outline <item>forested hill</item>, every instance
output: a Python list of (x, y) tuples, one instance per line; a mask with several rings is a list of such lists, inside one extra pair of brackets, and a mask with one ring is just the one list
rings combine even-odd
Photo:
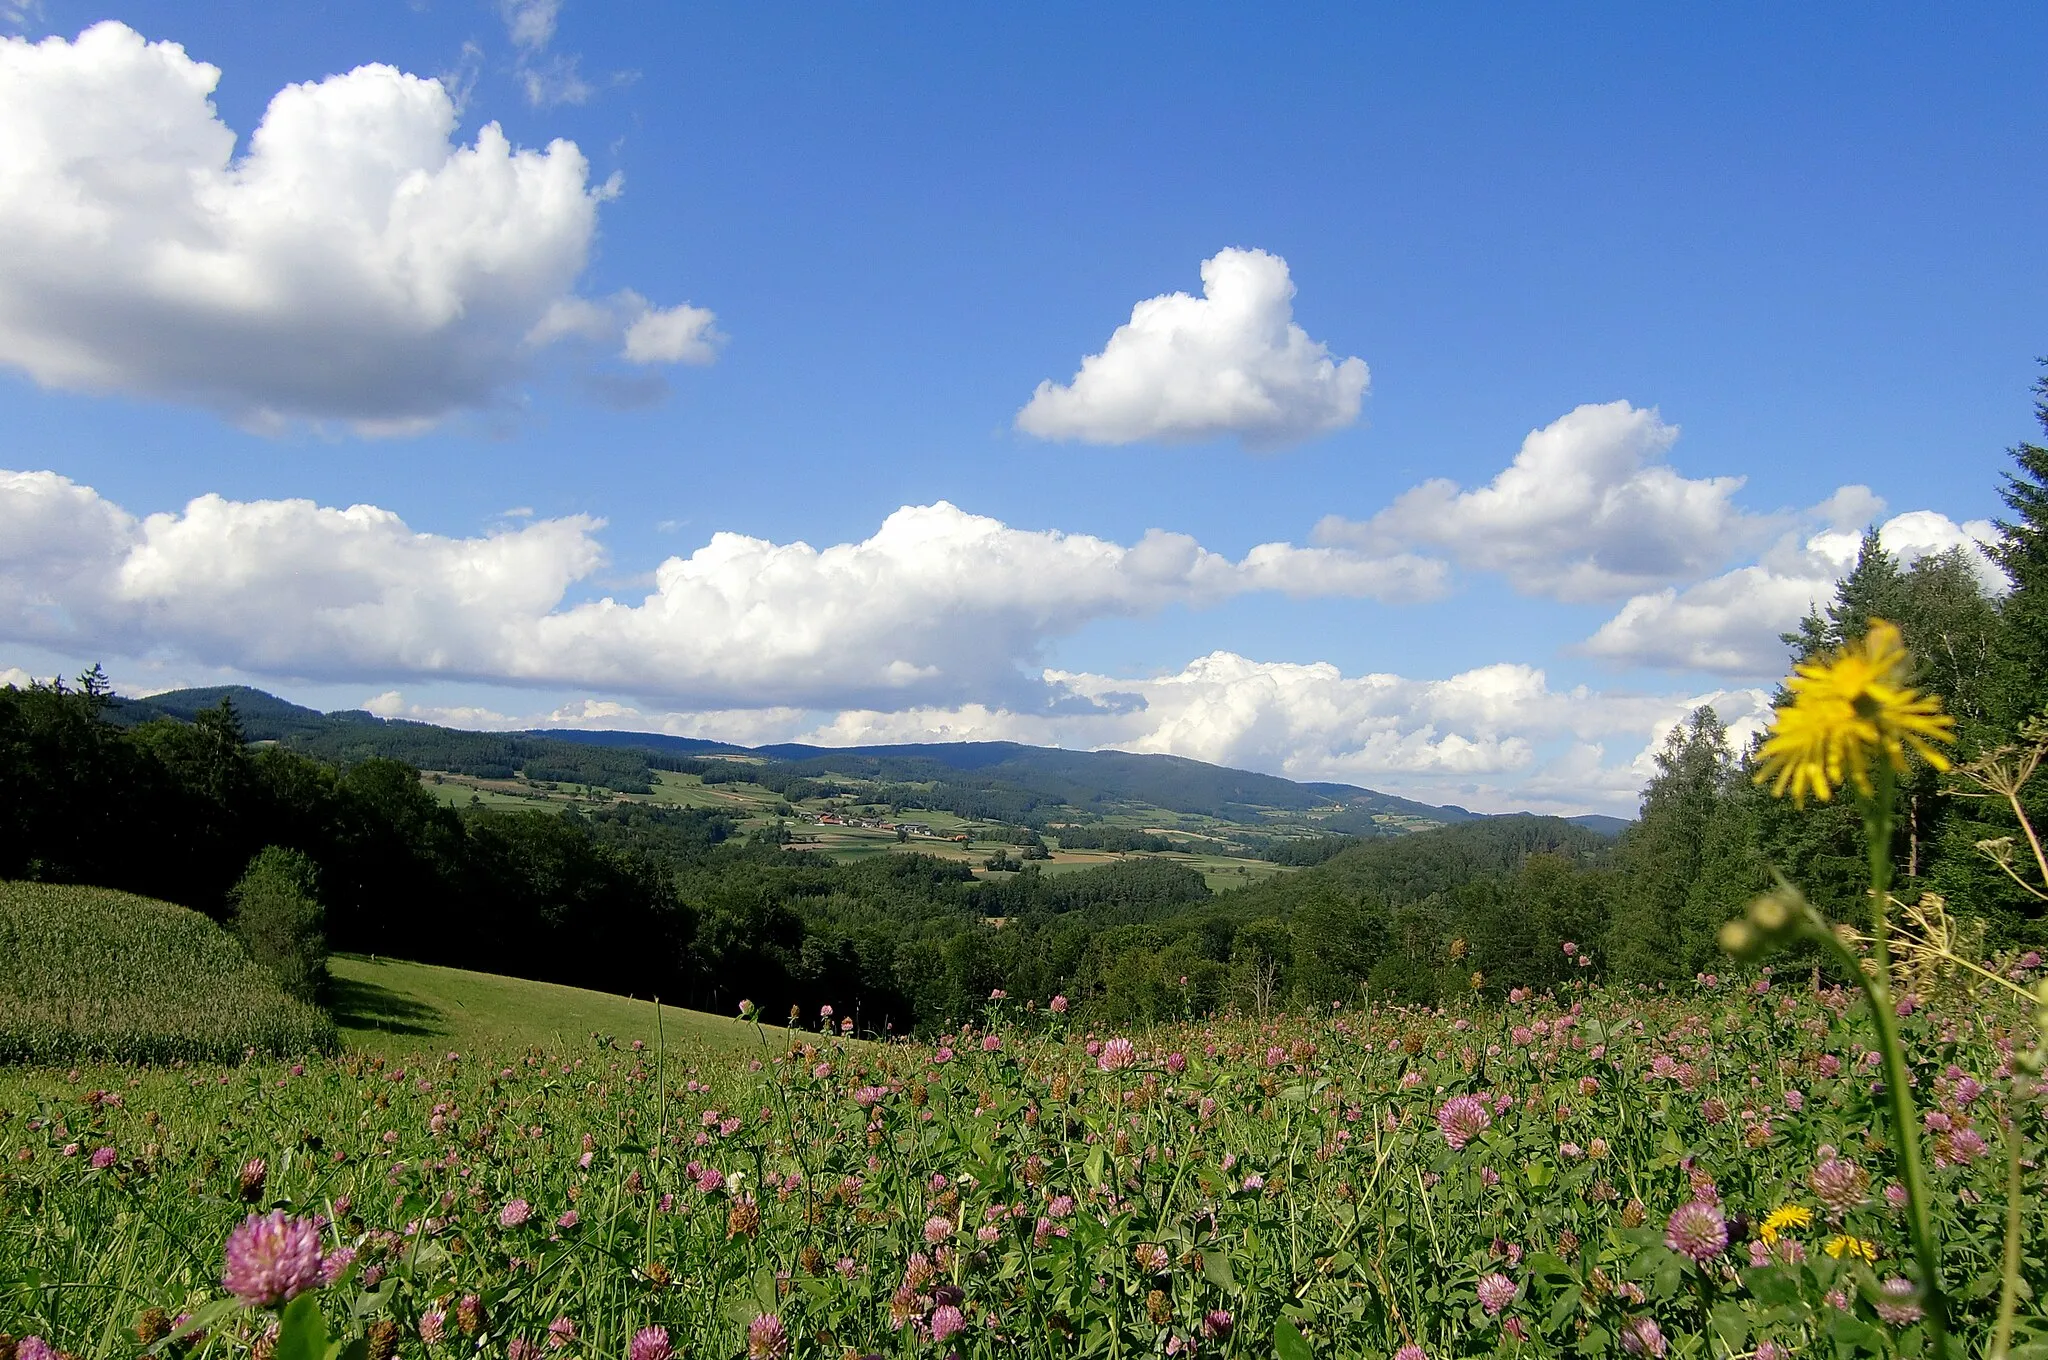
[(502, 733), (467, 731), (349, 711), (324, 714), (249, 687), (208, 687), (117, 701), (108, 716), (129, 725), (165, 716), (187, 721), (228, 699), (250, 741), (271, 741), (341, 764), (377, 757), (398, 758), (418, 768), (489, 778), (527, 777), (635, 793), (648, 793), (658, 770), (730, 776), (738, 758), (750, 779), (774, 788), (855, 780), (888, 794), (893, 803), (931, 807), (1028, 826), (1113, 805), (1137, 805), (1251, 825), (1282, 815), (1321, 810), (1317, 825), (1333, 834), (1370, 835), (1473, 820), (1477, 815), (1461, 807), (1430, 805), (1343, 783), (1304, 783), (1168, 755), (1075, 751), (997, 741), (831, 748), (791, 744), (746, 748), (708, 741), (637, 732), (548, 730)]
[[(1462, 807), (1429, 805), (1355, 786), (1328, 783), (1308, 784), (1168, 755), (1035, 747), (1011, 742), (958, 742), (831, 748), (782, 743), (752, 749), (749, 754), (788, 764), (805, 777), (835, 774), (898, 783), (956, 782), (963, 776), (1000, 782), (1079, 807), (1106, 799), (1146, 803), (1173, 811), (1230, 819), (1252, 808), (1297, 811), (1339, 804), (1368, 813), (1390, 813), (1447, 824), (1476, 816)], [(601, 746), (676, 752), (715, 750), (714, 744), (656, 735), (618, 731), (526, 733)]]

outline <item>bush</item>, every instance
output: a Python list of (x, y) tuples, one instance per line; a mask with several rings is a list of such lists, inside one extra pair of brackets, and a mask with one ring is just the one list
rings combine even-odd
[(0, 1062), (72, 1063), (82, 1061), (239, 1061), (249, 1048), (265, 1054), (295, 1054), (334, 1048), (334, 1024), (319, 1010), (287, 995), (269, 971), (251, 962), (238, 941), (203, 915), (171, 904), (105, 889), (78, 886), (0, 882)]
[(317, 892), (317, 869), (308, 857), (295, 850), (271, 846), (258, 853), (230, 894), (234, 929), (252, 958), (274, 974), (287, 994), (307, 1004), (318, 1001), (326, 980), (326, 947), (322, 929), (324, 914)]

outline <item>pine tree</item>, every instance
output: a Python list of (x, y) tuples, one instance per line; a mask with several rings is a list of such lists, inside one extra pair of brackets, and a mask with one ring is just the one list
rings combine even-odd
[[(1990, 551), (2013, 586), (2000, 611), (2005, 626), (2000, 648), (2000, 720), (2009, 729), (2048, 706), (2048, 447), (2024, 441), (2008, 451), (2016, 467), (2004, 475), (2000, 495), (2013, 517), (1997, 521), (2002, 538)], [(2035, 383), (2035, 415), (2044, 432), (2048, 432), (2048, 376)]]
[(1729, 795), (1734, 763), (1725, 728), (1712, 707), (1703, 706), (1672, 731), (1656, 758), (1657, 771), (1646, 788), (1638, 821), (1624, 833), (1616, 853), (1626, 884), (1614, 914), (1607, 950), (1610, 966), (1619, 977), (1646, 981), (1679, 977), (1708, 946), (1713, 934), (1696, 920), (1690, 906), (1707, 860), (1710, 832), (1720, 805)]

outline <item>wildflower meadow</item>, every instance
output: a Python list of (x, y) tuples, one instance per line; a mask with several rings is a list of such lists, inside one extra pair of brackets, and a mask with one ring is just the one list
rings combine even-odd
[[(1911, 1230), (1878, 1052), (1859, 991), (1766, 967), (1663, 990), (1571, 987), (1493, 1007), (1345, 1010), (1097, 1035), (1052, 1010), (991, 999), (985, 1017), (927, 1043), (843, 1039), (829, 1015), (761, 1033), (755, 1055), (713, 1057), (595, 1039), (579, 1052), (347, 1054), (303, 1063), (17, 1071), (0, 1078), (0, 1294), (17, 1360), (70, 1355), (628, 1356), (1375, 1355), (1597, 1354), (1688, 1355), (1920, 1354), (1928, 1324), (1910, 1275)], [(1897, 1008), (1927, 1152), (1926, 1186), (1959, 1335), (1987, 1336), (1998, 1304), (2011, 1191), (2039, 1192), (2044, 1096), (2013, 1063), (2036, 1041), (2027, 1008), (1983, 994)], [(2021, 1288), (2030, 1302), (2048, 1282), (2041, 1223), (2030, 1216), (2019, 1237)], [(2010, 1354), (2040, 1354), (2039, 1324), (2019, 1328)], [(2013, 982), (2038, 978), (2039, 959), (2017, 960)]]

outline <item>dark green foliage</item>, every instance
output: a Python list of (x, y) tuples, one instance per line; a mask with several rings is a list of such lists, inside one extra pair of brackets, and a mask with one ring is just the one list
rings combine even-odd
[(1743, 860), (1740, 827), (1732, 824), (1740, 775), (1728, 745), (1726, 730), (1712, 707), (1702, 707), (1672, 731), (1656, 759), (1657, 771), (1645, 791), (1639, 820), (1619, 837), (1615, 860), (1625, 883), (1606, 945), (1610, 964), (1621, 976), (1642, 980), (1672, 979), (1703, 971), (1714, 956), (1714, 932), (1763, 882)]
[(1182, 847), (1167, 837), (1131, 828), (1108, 826), (1061, 826), (1050, 833), (1057, 839), (1062, 849), (1094, 849), (1121, 853), (1173, 851)]
[(1358, 837), (1345, 834), (1305, 838), (1278, 839), (1264, 842), (1257, 847), (1259, 857), (1274, 863), (1297, 867), (1307, 867), (1323, 863), (1358, 843)]
[(232, 928), (255, 962), (270, 970), (286, 993), (303, 1002), (317, 1002), (325, 988), (326, 966), (323, 907), (319, 901), (316, 866), (303, 852), (271, 845), (258, 854), (230, 893)]
[[(2015, 467), (2006, 474), (1999, 492), (2012, 518), (1998, 522), (2003, 538), (1992, 554), (2013, 584), (2001, 610), (2005, 627), (1998, 649), (2002, 685), (1997, 717), (2007, 727), (2016, 728), (2019, 722), (2048, 708), (2048, 447), (2023, 441), (2009, 451)], [(2034, 415), (2043, 432), (2048, 432), (2048, 376), (2036, 382)]]

